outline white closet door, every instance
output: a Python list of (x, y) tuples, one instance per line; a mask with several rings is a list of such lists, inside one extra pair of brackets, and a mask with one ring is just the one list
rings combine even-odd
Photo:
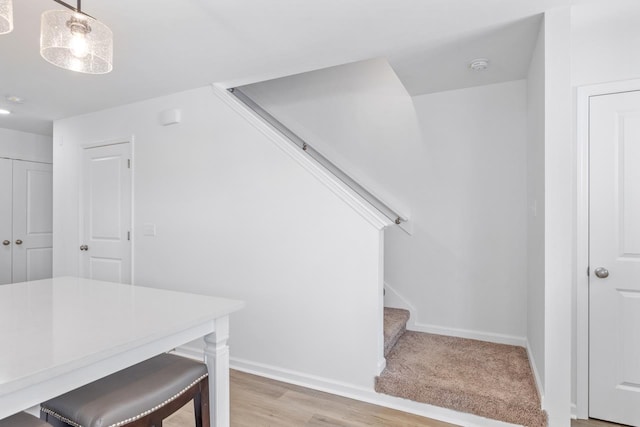
[(590, 103), (590, 263), (591, 274), (589, 279), (590, 295), (589, 413), (591, 417), (627, 425), (640, 426), (640, 140), (640, 91), (592, 97)]
[(13, 246), (12, 237), (12, 160), (6, 159), (0, 159), (0, 285), (12, 283), (12, 250)]
[(82, 276), (93, 279), (121, 283), (131, 283), (131, 243), (130, 239), (131, 221), (131, 178), (130, 159), (131, 148), (129, 143), (111, 145), (84, 149), (82, 186), (83, 202), (82, 200), (83, 239), (80, 246)]
[(14, 161), (13, 170), (13, 283), (18, 282), (48, 278), (52, 276), (52, 165), (46, 164), (22, 161)]

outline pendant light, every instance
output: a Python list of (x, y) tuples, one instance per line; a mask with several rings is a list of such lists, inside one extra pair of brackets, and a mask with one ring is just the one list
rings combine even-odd
[(41, 21), (40, 54), (45, 60), (59, 67), (70, 70), (90, 74), (102, 74), (110, 72), (113, 67), (113, 36), (111, 30), (105, 25), (81, 11), (81, 2), (78, 0), (75, 8), (59, 0), (53, 0), (67, 8), (67, 10), (55, 10), (47, 11), (42, 14)]
[(13, 13), (12, 0), (0, 0), (0, 34), (5, 34), (10, 33), (13, 29)]

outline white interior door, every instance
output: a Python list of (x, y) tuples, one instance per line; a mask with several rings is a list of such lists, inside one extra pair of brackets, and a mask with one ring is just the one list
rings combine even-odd
[(591, 97), (590, 105), (590, 255), (589, 302), (590, 306), (589, 335), (589, 417), (640, 427), (640, 91)]
[(82, 241), (80, 247), (82, 276), (94, 279), (122, 283), (131, 283), (131, 244), (130, 240), (131, 222), (131, 180), (130, 157), (131, 149), (129, 143), (124, 143), (85, 149), (83, 159), (82, 200), (83, 212)]
[(12, 249), (13, 245), (12, 228), (12, 192), (12, 160), (6, 159), (0, 159), (0, 285), (12, 283)]
[(52, 274), (52, 164), (47, 164), (14, 160), (13, 167), (13, 282), (50, 278)]

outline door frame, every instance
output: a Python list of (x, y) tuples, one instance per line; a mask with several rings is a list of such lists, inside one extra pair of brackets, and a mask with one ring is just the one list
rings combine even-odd
[(578, 419), (588, 419), (589, 411), (589, 278), (586, 273), (589, 263), (589, 132), (590, 123), (589, 116), (590, 111), (589, 106), (590, 98), (596, 96), (636, 91), (640, 90), (640, 79), (630, 80), (577, 87), (576, 110), (577, 118), (576, 135), (576, 279), (576, 298), (575, 302), (576, 320), (576, 403), (575, 414)]
[[(130, 135), (132, 136), (79, 144), (78, 167), (79, 178), (78, 189), (78, 241), (76, 245), (76, 249), (81, 244), (84, 237), (84, 190), (82, 177), (83, 169), (84, 150), (88, 149), (121, 144), (130, 144), (131, 170), (131, 189), (130, 212), (131, 218), (130, 229), (131, 233), (130, 248), (131, 265), (129, 281), (131, 285), (135, 285), (134, 279), (135, 275), (135, 232), (134, 228), (135, 216), (134, 200), (135, 182), (135, 134)], [(82, 264), (81, 254), (78, 254), (77, 271), (79, 276), (81, 272)]]

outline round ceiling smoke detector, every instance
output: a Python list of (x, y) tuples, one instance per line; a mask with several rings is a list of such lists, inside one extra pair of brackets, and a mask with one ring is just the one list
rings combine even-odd
[(22, 104), (24, 100), (22, 97), (15, 95), (8, 95), (4, 98), (9, 102), (15, 104)]
[(469, 68), (473, 71), (482, 71), (486, 70), (489, 66), (489, 60), (485, 58), (479, 58), (472, 60), (469, 64)]

